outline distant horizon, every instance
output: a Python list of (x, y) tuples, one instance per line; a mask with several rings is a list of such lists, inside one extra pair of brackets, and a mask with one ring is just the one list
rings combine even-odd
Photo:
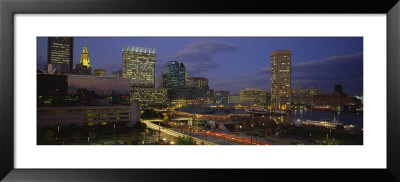
[[(156, 78), (161, 74), (165, 64), (171, 61), (177, 61), (183, 63), (188, 70), (190, 77), (206, 77), (209, 81), (209, 87), (215, 91), (229, 91), (233, 94), (238, 94), (240, 90), (248, 88), (259, 88), (270, 92), (270, 52), (277, 50), (292, 50), (292, 89), (305, 88), (321, 88), (325, 94), (333, 92), (335, 84), (343, 85), (343, 91), (349, 95), (363, 93), (363, 37), (357, 37), (74, 37), (73, 54), (73, 67), (79, 62), (84, 44), (88, 47), (92, 69), (105, 69), (108, 75), (115, 71), (122, 70), (122, 49), (127, 46), (134, 46), (156, 48)], [(37, 69), (42, 70), (47, 63), (47, 37), (37, 37)]]

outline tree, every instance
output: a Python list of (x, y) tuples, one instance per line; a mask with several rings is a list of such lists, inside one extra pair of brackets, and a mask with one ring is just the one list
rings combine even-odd
[(196, 143), (193, 139), (192, 137), (178, 137), (177, 142), (176, 144), (179, 145), (196, 145)]
[(46, 143), (50, 143), (54, 141), (54, 132), (51, 130), (47, 130), (44, 134), (43, 138)]

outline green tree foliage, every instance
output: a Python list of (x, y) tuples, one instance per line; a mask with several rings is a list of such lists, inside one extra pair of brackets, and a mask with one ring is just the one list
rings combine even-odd
[(44, 134), (43, 138), (46, 143), (50, 143), (54, 141), (55, 137), (54, 139), (54, 132), (51, 130), (47, 130)]
[(159, 116), (155, 110), (153, 109), (146, 109), (145, 111), (144, 109), (140, 117), (143, 118), (158, 118)]
[(192, 137), (178, 137), (177, 142), (176, 144), (179, 145), (196, 145), (196, 143), (193, 139)]

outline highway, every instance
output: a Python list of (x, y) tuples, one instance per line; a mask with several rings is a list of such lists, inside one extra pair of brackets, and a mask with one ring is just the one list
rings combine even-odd
[[(262, 141), (252, 140), (250, 138), (238, 136), (231, 134), (223, 133), (215, 131), (194, 131), (189, 135), (184, 134), (185, 132), (190, 133), (190, 129), (186, 127), (178, 126), (176, 126), (168, 129), (161, 127), (161, 131), (168, 134), (172, 133), (176, 135), (171, 135), (174, 136), (187, 136), (191, 137), (200, 141), (204, 141), (204, 144), (211, 143), (213, 143), (213, 145), (221, 145), (219, 144), (228, 145), (271, 145), (271, 143)], [(156, 130), (158, 130), (158, 125), (151, 122), (162, 122), (162, 120), (158, 119), (153, 119), (151, 120), (141, 120), (150, 128)], [(175, 124), (173, 123), (168, 123), (173, 125)], [(204, 138), (208, 138), (205, 141)]]
[[(194, 142), (195, 140), (197, 144), (204, 143), (204, 145), (217, 145), (216, 143), (204, 140), (188, 135), (162, 127), (160, 127), (160, 131), (166, 134), (176, 137), (189, 137), (193, 138)], [(151, 122), (162, 122), (162, 120), (156, 120), (158, 119), (150, 120), (143, 120), (142, 118), (141, 122), (145, 123), (149, 128), (158, 131), (160, 126), (153, 123)]]

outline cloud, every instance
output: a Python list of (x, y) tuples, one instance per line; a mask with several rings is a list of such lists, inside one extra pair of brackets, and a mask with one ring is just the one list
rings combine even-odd
[(268, 67), (264, 67), (264, 68), (259, 70), (248, 76), (249, 77), (260, 76), (265, 75), (266, 77), (269, 73), (270, 75), (270, 69), (272, 68)]
[[(329, 57), (319, 60), (298, 63), (292, 65), (292, 88), (307, 87), (315, 87), (322, 88), (326, 91), (330, 91), (333, 87), (334, 84), (342, 84), (344, 89), (346, 89), (350, 92), (358, 92), (361, 87), (362, 90), (363, 76), (363, 53), (354, 53), (356, 54), (337, 56)], [(267, 87), (270, 87), (270, 67), (265, 67), (259, 70), (248, 76), (245, 78), (252, 78), (256, 77), (265, 78), (268, 85)]]
[(239, 90), (242, 90), (246, 88), (260, 88), (265, 90), (269, 90), (269, 79), (266, 77), (262, 77), (258, 76), (260, 77), (255, 77), (247, 78), (243, 77), (241, 78), (237, 78), (230, 80), (229, 79), (210, 82), (210, 87), (216, 90), (228, 90), (232, 92), (230, 93), (239, 93)]
[(95, 67), (97, 69), (103, 68), (101, 69), (106, 69), (107, 72), (110, 73), (120, 70), (122, 70), (122, 65), (117, 63), (113, 63), (111, 64), (106, 64), (104, 67), (98, 66), (97, 65), (92, 67)]
[(238, 48), (236, 45), (228, 43), (215, 41), (216, 40), (204, 40), (206, 41), (195, 42), (188, 45), (184, 50), (176, 52), (171, 58), (171, 60), (175, 60), (184, 63), (185, 67), (188, 69), (190, 74), (194, 76), (198, 76), (209, 70), (216, 68), (218, 64), (213, 58), (214, 55), (225, 52), (231, 52), (237, 50)]
[(293, 73), (292, 75), (292, 79), (297, 80), (331, 81), (340, 80), (351, 80), (361, 78), (363, 77), (363, 53), (358, 53), (350, 55), (329, 57), (321, 60), (305, 62), (299, 63), (292, 66)]

